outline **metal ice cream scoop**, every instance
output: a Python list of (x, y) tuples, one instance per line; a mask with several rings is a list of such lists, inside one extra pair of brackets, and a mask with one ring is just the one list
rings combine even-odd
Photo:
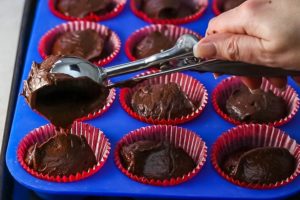
[(107, 85), (107, 87), (119, 87), (126, 86), (148, 79), (165, 74), (188, 70), (194, 70), (200, 72), (211, 72), (231, 75), (260, 77), (263, 76), (269, 77), (288, 76), (300, 76), (300, 71), (295, 71), (250, 64), (241, 62), (235, 62), (219, 60), (204, 60), (193, 57), (193, 47), (198, 43), (198, 39), (192, 35), (187, 34), (180, 37), (173, 48), (140, 60), (106, 68), (101, 68), (83, 59), (75, 57), (63, 57), (56, 62), (52, 68), (51, 73), (58, 73), (66, 74), (75, 78), (82, 77), (88, 77), (100, 84), (105, 85), (107, 79), (113, 77), (141, 70), (157, 65), (161, 65), (175, 60), (177, 64), (176, 67), (163, 68), (159, 71), (155, 73), (123, 81), (115, 84)]

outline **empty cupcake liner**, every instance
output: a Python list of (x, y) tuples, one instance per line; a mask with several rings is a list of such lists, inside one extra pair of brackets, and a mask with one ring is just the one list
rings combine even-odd
[(220, 15), (222, 12), (220, 8), (220, 6), (222, 2), (223, 1), (217, 0), (213, 0), (212, 5), (213, 11), (215, 15)]
[(81, 121), (90, 120), (101, 116), (106, 112), (107, 112), (112, 105), (115, 99), (116, 95), (116, 89), (112, 88), (111, 90), (110, 88), (110, 91), (106, 101), (106, 104), (100, 109), (99, 110), (89, 114), (87, 116), (80, 118), (82, 119), (80, 119), (76, 121)]
[(101, 15), (99, 15), (92, 13), (82, 18), (79, 18), (65, 15), (58, 10), (57, 10), (56, 6), (56, 2), (59, 0), (49, 0), (48, 4), (49, 6), (50, 11), (56, 16), (62, 19), (70, 21), (78, 20), (91, 21), (101, 21), (110, 19), (115, 17), (121, 13), (124, 8), (126, 4), (126, 0), (113, 0), (116, 4), (115, 8), (111, 11), (105, 14)]
[[(229, 181), (236, 185), (253, 189), (270, 189), (279, 187), (287, 184), (294, 180), (298, 176), (300, 172), (300, 146), (295, 140), (291, 138), (284, 132), (274, 127), (266, 125), (252, 124), (247, 125), (241, 125), (229, 130), (220, 136), (214, 144), (212, 148), (211, 157), (212, 155), (212, 164), (217, 172), (224, 178)], [(220, 164), (222, 157), (233, 151), (243, 147), (279, 147), (287, 149), (295, 158), (297, 162), (295, 172), (291, 176), (286, 179), (282, 181), (277, 182), (273, 184), (253, 184), (240, 181), (235, 179), (228, 175), (221, 169)]]
[[(207, 148), (205, 142), (195, 133), (186, 129), (178, 127), (173, 126), (159, 125), (151, 126), (145, 127), (132, 131), (128, 134), (123, 137), (117, 144), (115, 151), (114, 156), (115, 163), (122, 173), (123, 173), (131, 179), (138, 182), (158, 186), (170, 186), (177, 185), (181, 183), (185, 182), (197, 175), (202, 168), (206, 161), (207, 153)], [(140, 177), (133, 174), (123, 167), (120, 156), (120, 150), (124, 145), (128, 145), (140, 140), (146, 140), (167, 141), (174, 145), (178, 148), (181, 148), (195, 161), (196, 165), (195, 169), (190, 172), (182, 177), (174, 178), (166, 180), (161, 180), (149, 179), (144, 177)]]
[[(196, 79), (190, 76), (186, 75), (182, 73), (174, 73), (154, 78), (143, 82), (132, 88), (125, 88), (121, 89), (120, 94), (120, 102), (123, 109), (132, 117), (138, 120), (148, 123), (152, 124), (171, 125), (175, 125), (185, 123), (194, 119), (200, 115), (203, 111), (207, 103), (208, 97), (207, 91), (203, 84)], [(165, 84), (171, 82), (177, 83), (180, 86), (182, 90), (194, 104), (198, 103), (197, 104), (196, 110), (192, 113), (186, 116), (180, 118), (170, 119), (158, 119), (148, 118), (141, 116), (132, 110), (131, 105), (131, 98), (134, 92), (139, 88), (143, 86), (157, 84)], [(137, 77), (154, 73), (157, 70), (152, 70), (143, 73), (137, 76)]]
[(108, 157), (111, 148), (108, 140), (102, 131), (85, 123), (75, 122), (72, 126), (71, 130), (71, 134), (79, 136), (84, 136), (95, 154), (97, 162), (98, 163), (87, 171), (84, 171), (75, 175), (65, 176), (54, 176), (44, 175), (28, 167), (24, 160), (29, 147), (37, 143), (41, 144), (49, 139), (54, 136), (57, 132), (54, 126), (50, 124), (43, 126), (33, 130), (23, 138), (19, 144), (17, 151), (17, 159), (23, 168), (30, 174), (38, 178), (54, 182), (71, 182), (78, 181), (93, 175), (100, 170), (105, 163)]
[(57, 37), (61, 34), (65, 32), (89, 30), (88, 29), (94, 30), (99, 33), (99, 36), (105, 36), (105, 37), (109, 36), (109, 38), (105, 43), (105, 45), (108, 45), (111, 50), (110, 55), (103, 58), (100, 58), (94, 61), (93, 63), (99, 66), (101, 66), (105, 65), (109, 63), (117, 56), (120, 51), (121, 47), (121, 41), (118, 35), (107, 27), (94, 22), (82, 21), (73, 21), (75, 22), (70, 22), (61, 24), (55, 27), (46, 33), (41, 39), (39, 43), (38, 50), (42, 58), (45, 59), (50, 55), (51, 55), (52, 47)]
[(125, 51), (128, 58), (132, 61), (137, 60), (137, 59), (134, 54), (134, 48), (136, 47), (137, 43), (141, 41), (144, 37), (156, 31), (162, 33), (173, 41), (175, 41), (182, 35), (187, 34), (191, 34), (195, 36), (200, 39), (201, 37), (199, 34), (189, 29), (173, 25), (168, 25), (158, 24), (156, 25), (150, 25), (142, 28), (136, 31), (127, 39), (125, 47)]
[(200, 7), (200, 9), (195, 13), (191, 15), (187, 16), (183, 18), (169, 19), (157, 19), (148, 17), (147, 14), (140, 10), (139, 9), (136, 0), (130, 0), (130, 6), (132, 11), (136, 16), (149, 23), (162, 24), (183, 24), (195, 21), (199, 19), (204, 13), (206, 10), (208, 6), (208, 0), (193, 0), (194, 4)]
[[(231, 123), (236, 125), (245, 124), (245, 123), (232, 118), (228, 115), (224, 109), (227, 100), (233, 92), (237, 89), (243, 84), (238, 77), (233, 76), (225, 79), (215, 88), (212, 94), (212, 100), (213, 106), (215, 110), (222, 118)], [(288, 115), (284, 118), (274, 122), (268, 123), (268, 124), (276, 127), (281, 126), (291, 121), (298, 111), (299, 109), (299, 99), (298, 95), (294, 89), (289, 85), (286, 90), (282, 92), (282, 91), (272, 85), (267, 79), (263, 79), (261, 87), (262, 91), (272, 91), (275, 95), (283, 98), (286, 102), (288, 106), (288, 111), (289, 111)]]

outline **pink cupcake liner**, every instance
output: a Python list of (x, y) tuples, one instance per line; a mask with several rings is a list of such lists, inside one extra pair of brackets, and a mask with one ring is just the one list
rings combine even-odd
[[(255, 189), (270, 189), (279, 187), (287, 184), (294, 180), (298, 176), (300, 172), (300, 146), (295, 140), (290, 138), (286, 133), (274, 127), (266, 125), (252, 124), (247, 125), (241, 125), (232, 129), (221, 135), (213, 145), (211, 154), (212, 156), (212, 164), (217, 172), (224, 178), (229, 181), (239, 186)], [(228, 175), (221, 169), (220, 164), (222, 157), (227, 154), (242, 147), (279, 147), (287, 149), (294, 156), (297, 161), (297, 165), (295, 171), (291, 176), (286, 179), (282, 181), (277, 182), (274, 184), (253, 184), (244, 182), (234, 179)]]
[(108, 140), (105, 136), (102, 131), (85, 123), (75, 122), (72, 126), (71, 130), (71, 134), (79, 136), (83, 135), (94, 152), (98, 163), (87, 171), (84, 171), (75, 175), (65, 176), (62, 177), (58, 176), (54, 176), (44, 175), (35, 171), (27, 166), (24, 160), (29, 147), (37, 143), (41, 144), (46, 141), (50, 138), (54, 136), (57, 132), (54, 126), (50, 124), (41, 127), (33, 130), (23, 138), (18, 147), (17, 152), (17, 158), (22, 167), (30, 174), (35, 177), (49, 181), (56, 182), (71, 182), (78, 181), (93, 175), (100, 170), (105, 163), (108, 157), (111, 148)]
[(155, 25), (150, 25), (142, 28), (136, 31), (127, 39), (125, 47), (125, 51), (128, 58), (132, 61), (137, 60), (133, 52), (138, 42), (139, 42), (146, 36), (153, 32), (157, 31), (164, 34), (165, 36), (169, 38), (173, 41), (175, 41), (182, 35), (187, 34), (191, 34), (195, 36), (200, 39), (201, 38), (202, 38), (199, 34), (189, 29), (173, 25), (166, 25), (159, 24)]
[(193, 0), (195, 4), (201, 6), (201, 7), (197, 12), (192, 15), (183, 18), (171, 19), (157, 19), (148, 17), (143, 11), (139, 10), (137, 5), (135, 1), (137, 0), (130, 0), (130, 6), (132, 11), (136, 16), (149, 23), (160, 24), (178, 24), (176, 25), (192, 22), (197, 20), (203, 15), (206, 10), (208, 6), (208, 0)]
[(219, 9), (220, 7), (220, 1), (218, 0), (213, 0), (212, 6), (214, 14), (217, 15), (219, 15), (223, 12)]
[(112, 105), (115, 99), (116, 95), (116, 89), (112, 88), (111, 90), (110, 88), (110, 91), (106, 101), (106, 103), (103, 108), (102, 108), (95, 112), (91, 113), (86, 116), (81, 118), (82, 119), (76, 120), (79, 121), (84, 121), (93, 119), (101, 116), (106, 112), (107, 112)]
[(49, 0), (48, 4), (49, 6), (50, 11), (56, 16), (62, 19), (70, 21), (78, 20), (91, 21), (101, 21), (113, 18), (120, 14), (124, 8), (126, 4), (126, 0), (112, 0), (117, 3), (116, 4), (115, 8), (110, 12), (107, 13), (103, 15), (97, 15), (93, 13), (90, 14), (82, 18), (73, 17), (71, 16), (67, 16), (62, 13), (58, 10), (56, 8), (56, 4), (57, 0)]
[[(132, 131), (128, 134), (123, 137), (117, 144), (114, 156), (114, 159), (117, 166), (121, 171), (123, 173), (131, 179), (138, 182), (158, 186), (170, 186), (177, 185), (181, 183), (185, 182), (197, 175), (202, 168), (206, 161), (207, 153), (207, 148), (205, 142), (195, 133), (186, 129), (178, 127), (173, 126), (159, 125), (151, 126), (145, 127)], [(174, 145), (183, 149), (195, 161), (196, 165), (195, 169), (187, 174), (181, 177), (165, 180), (161, 180), (149, 179), (144, 177), (140, 177), (133, 174), (124, 168), (121, 162), (120, 154), (119, 153), (122, 147), (122, 146), (131, 144), (137, 141), (141, 141), (142, 140), (150, 140), (167, 141)]]
[[(154, 78), (143, 82), (132, 88), (127, 88), (121, 89), (120, 94), (120, 102), (123, 109), (132, 117), (138, 120), (148, 123), (152, 124), (171, 125), (175, 125), (184, 123), (192, 120), (198, 117), (203, 111), (207, 103), (208, 97), (207, 91), (205, 87), (197, 80), (190, 76), (186, 75), (182, 73), (174, 73)], [(174, 82), (180, 86), (182, 90), (189, 98), (193, 103), (197, 102), (198, 104), (197, 109), (192, 113), (187, 116), (184, 116), (180, 118), (170, 119), (168, 120), (164, 119), (160, 120), (160, 119), (147, 118), (139, 115), (132, 110), (130, 103), (131, 98), (134, 92), (139, 88), (143, 86), (157, 84), (164, 84)], [(156, 72), (155, 70), (151, 70), (141, 74), (136, 77), (150, 74)]]
[(64, 23), (57, 26), (46, 33), (41, 39), (39, 43), (38, 50), (42, 58), (45, 59), (50, 55), (51, 55), (51, 52), (53, 44), (58, 36), (63, 33), (66, 32), (74, 31), (85, 30), (89, 29), (94, 30), (99, 33), (100, 36), (110, 36), (108, 40), (106, 41), (106, 45), (109, 45), (109, 49), (113, 49), (109, 56), (94, 61), (94, 64), (101, 66), (105, 65), (109, 63), (117, 56), (120, 51), (121, 47), (121, 41), (118, 35), (107, 27), (94, 22), (82, 21), (74, 21), (72, 22)]
[[(246, 123), (234, 119), (229, 116), (224, 110), (221, 105), (225, 105), (227, 100), (230, 96), (234, 90), (238, 89), (243, 83), (241, 81), (238, 77), (233, 76), (226, 79), (221, 82), (214, 90), (212, 94), (212, 100), (213, 106), (215, 110), (222, 118), (231, 123), (237, 125), (244, 124)], [(290, 86), (283, 92), (278, 89), (271, 84), (267, 79), (263, 79), (261, 87), (262, 91), (272, 91), (275, 95), (283, 98), (287, 103), (289, 110), (289, 114), (284, 118), (274, 122), (268, 123), (268, 124), (276, 127), (281, 126), (291, 121), (298, 111), (299, 109), (299, 99), (298, 95), (294, 89)]]

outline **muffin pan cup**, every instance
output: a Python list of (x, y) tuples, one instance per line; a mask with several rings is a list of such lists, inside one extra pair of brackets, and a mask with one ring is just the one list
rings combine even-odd
[[(146, 184), (157, 186), (171, 186), (180, 184), (189, 180), (198, 174), (202, 168), (206, 161), (207, 153), (207, 148), (205, 143), (198, 135), (193, 132), (183, 128), (173, 126), (159, 125), (151, 126), (145, 127), (132, 131), (126, 135), (117, 143), (115, 151), (114, 156), (115, 163), (122, 173), (129, 177), (130, 179)], [(168, 141), (177, 148), (181, 148), (196, 162), (196, 167), (190, 172), (181, 177), (164, 180), (158, 180), (141, 177), (133, 174), (123, 167), (120, 156), (120, 151), (123, 145), (129, 145), (137, 141), (141, 141), (143, 140)]]
[[(203, 111), (207, 103), (208, 97), (207, 91), (203, 85), (197, 80), (190, 76), (186, 75), (182, 73), (174, 73), (170, 74), (148, 80), (145, 81), (132, 88), (125, 88), (120, 91), (120, 102), (123, 109), (132, 117), (136, 119), (150, 124), (173, 125), (181, 124), (192, 120), (198, 117)], [(196, 107), (196, 110), (192, 113), (186, 116), (180, 118), (170, 119), (158, 119), (148, 118), (141, 116), (137, 113), (132, 110), (131, 105), (131, 98), (133, 94), (139, 87), (148, 85), (159, 84), (164, 84), (173, 82), (178, 84), (182, 90), (194, 104)], [(156, 72), (156, 70), (151, 70), (136, 76), (138, 77), (143, 75), (147, 75)], [(197, 107), (195, 104), (197, 102)]]
[(200, 7), (200, 8), (198, 11), (191, 15), (187, 16), (183, 18), (169, 19), (160, 19), (150, 18), (147, 14), (142, 11), (138, 9), (138, 5), (136, 4), (136, 0), (130, 0), (130, 6), (132, 11), (136, 16), (149, 23), (160, 24), (183, 24), (195, 21), (199, 19), (204, 13), (206, 10), (208, 6), (208, 0), (193, 0), (194, 4)]
[[(215, 88), (212, 94), (212, 103), (215, 110), (223, 119), (235, 125), (246, 124), (245, 122), (242, 122), (232, 118), (224, 111), (226, 102), (230, 95), (243, 84), (238, 77), (233, 76), (225, 79)], [(268, 123), (268, 124), (276, 127), (281, 126), (290, 122), (297, 113), (299, 109), (299, 98), (297, 92), (289, 85), (285, 91), (281, 91), (275, 87), (268, 81), (264, 78), (261, 87), (262, 91), (272, 91), (275, 95), (283, 98), (287, 104), (288, 108), (288, 114), (285, 118), (272, 122)]]
[(19, 144), (17, 151), (17, 159), (23, 168), (30, 174), (38, 178), (53, 182), (72, 182), (81, 180), (93, 175), (99, 171), (105, 163), (111, 150), (110, 143), (102, 131), (85, 123), (75, 122), (72, 126), (71, 130), (71, 134), (79, 136), (83, 135), (94, 152), (98, 163), (86, 171), (80, 172), (76, 174), (68, 176), (55, 176), (45, 175), (38, 172), (30, 168), (24, 161), (28, 148), (36, 143), (41, 144), (45, 142), (52, 137), (57, 133), (54, 126), (50, 124), (35, 129), (30, 132), (23, 138)]
[(93, 63), (96, 65), (101, 66), (105, 65), (113, 61), (118, 54), (119, 54), (121, 47), (121, 41), (118, 35), (107, 27), (103, 25), (101, 25), (95, 22), (83, 21), (74, 21), (72, 22), (64, 23), (57, 26), (53, 28), (46, 33), (44, 35), (40, 40), (38, 47), (38, 50), (40, 54), (43, 59), (47, 58), (51, 53), (53, 45), (57, 37), (61, 34), (65, 32), (77, 31), (81, 31), (89, 29), (94, 30), (99, 33), (100, 38), (102, 36), (107, 37), (108, 35), (108, 40), (105, 41), (105, 43), (106, 49), (110, 49), (109, 55), (104, 57), (105, 58), (100, 58), (94, 59)]
[(173, 25), (168, 25), (159, 24), (155, 25), (151, 25), (147, 26), (135, 31), (127, 40), (125, 46), (125, 52), (128, 58), (132, 61), (138, 60), (137, 59), (134, 54), (134, 49), (139, 42), (145, 37), (151, 33), (157, 31), (164, 34), (168, 38), (173, 41), (177, 41), (178, 38), (182, 35), (187, 34), (191, 34), (195, 36), (200, 39), (201, 38), (202, 38), (199, 34), (193, 31), (186, 28), (181, 27)]
[[(221, 135), (214, 144), (212, 148), (211, 157), (212, 164), (217, 172), (224, 178), (229, 181), (239, 186), (254, 189), (271, 189), (283, 186), (291, 182), (299, 175), (300, 171), (300, 146), (295, 140), (291, 138), (284, 132), (274, 127), (266, 125), (252, 124), (247, 125), (241, 125), (229, 130)], [(222, 157), (229, 153), (243, 147), (279, 147), (287, 149), (294, 156), (296, 160), (296, 167), (294, 173), (289, 177), (284, 180), (277, 182), (273, 184), (256, 184), (248, 183), (241, 181), (235, 179), (228, 175), (221, 169), (220, 164)]]
[(56, 16), (62, 19), (70, 21), (78, 20), (91, 21), (101, 21), (110, 19), (115, 17), (121, 13), (124, 8), (126, 4), (126, 0), (112, 0), (117, 3), (113, 10), (109, 12), (102, 15), (98, 15), (94, 13), (90, 13), (90, 14), (82, 18), (72, 17), (73, 16), (68, 16), (60, 12), (56, 7), (56, 2), (59, 0), (49, 0), (48, 3), (49, 8), (52, 13)]

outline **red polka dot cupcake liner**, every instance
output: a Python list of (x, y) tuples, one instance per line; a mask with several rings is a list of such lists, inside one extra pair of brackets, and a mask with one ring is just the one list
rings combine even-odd
[(157, 31), (164, 34), (164, 35), (172, 41), (177, 41), (177, 39), (181, 36), (185, 34), (191, 34), (195, 36), (200, 40), (201, 36), (197, 33), (189, 29), (173, 25), (168, 25), (159, 24), (155, 25), (150, 25), (142, 28), (136, 31), (128, 38), (126, 42), (125, 49), (126, 54), (131, 61), (137, 60), (137, 59), (134, 54), (134, 49), (139, 42), (145, 37), (150, 34)]
[[(132, 117), (136, 119), (150, 124), (171, 125), (183, 124), (196, 118), (202, 113), (204, 109), (207, 104), (208, 96), (207, 91), (203, 84), (196, 79), (190, 76), (186, 75), (182, 73), (174, 73), (154, 78), (143, 82), (132, 88), (125, 88), (121, 89), (120, 94), (120, 102), (123, 109)], [(192, 113), (186, 116), (180, 118), (170, 119), (158, 119), (148, 118), (144, 117), (133, 111), (131, 107), (131, 99), (133, 94), (141, 87), (149, 85), (160, 84), (166, 84), (169, 83), (177, 83), (181, 89), (194, 104), (197, 105), (196, 110)], [(136, 77), (151, 74), (157, 72), (156, 70), (152, 70), (141, 74)]]
[(41, 144), (45, 142), (49, 139), (57, 134), (57, 132), (54, 126), (50, 124), (43, 126), (33, 130), (23, 138), (18, 147), (17, 152), (17, 159), (23, 168), (31, 175), (44, 180), (55, 182), (72, 182), (81, 180), (93, 175), (100, 170), (105, 163), (107, 159), (110, 152), (111, 147), (110, 143), (102, 131), (85, 123), (75, 122), (72, 126), (71, 130), (71, 134), (79, 136), (84, 136), (95, 154), (97, 162), (98, 163), (86, 171), (81, 172), (74, 175), (66, 176), (56, 176), (44, 175), (30, 168), (25, 162), (25, 157), (28, 150), (32, 145), (36, 144)]
[[(212, 94), (212, 103), (215, 110), (222, 118), (231, 123), (235, 125), (245, 124), (245, 122), (237, 121), (239, 120), (234, 119), (227, 114), (225, 110), (226, 101), (235, 90), (239, 88), (243, 85), (242, 81), (237, 77), (233, 76), (223, 80), (214, 90)], [(272, 122), (268, 123), (268, 124), (276, 127), (281, 126), (290, 122), (297, 113), (299, 109), (299, 98), (297, 92), (289, 85), (286, 90), (282, 92), (282, 91), (272, 85), (267, 79), (263, 79), (262, 86), (261, 84), (261, 89), (266, 92), (271, 90), (275, 95), (283, 98), (287, 104), (288, 108), (288, 114), (285, 118)]]
[[(283, 186), (291, 182), (299, 175), (300, 171), (300, 146), (295, 140), (291, 138), (284, 132), (274, 127), (266, 125), (252, 124), (247, 125), (241, 125), (229, 130), (221, 135), (214, 144), (212, 148), (211, 156), (212, 164), (217, 172), (224, 178), (234, 184), (243, 187), (254, 189), (271, 189)], [(228, 175), (221, 169), (220, 165), (222, 158), (230, 153), (244, 147), (251, 147), (255, 148), (260, 147), (277, 147), (286, 149), (295, 157), (296, 161), (296, 165), (294, 173), (289, 177), (284, 180), (277, 182), (273, 184), (260, 184), (248, 183), (241, 181), (235, 179)]]
[(76, 120), (79, 121), (84, 121), (93, 119), (101, 116), (109, 110), (109, 109), (112, 105), (115, 100), (116, 96), (116, 89), (112, 88), (111, 90), (110, 88), (110, 91), (106, 101), (106, 104), (102, 108), (95, 112), (91, 113), (86, 116), (81, 118), (82, 119)]
[(204, 13), (206, 10), (208, 6), (208, 0), (193, 0), (195, 7), (199, 7), (198, 11), (193, 14), (190, 15), (182, 18), (170, 19), (162, 19), (152, 18), (148, 16), (147, 15), (147, 14), (139, 9), (140, 5), (140, 1), (134, 0), (130, 0), (130, 6), (132, 11), (136, 16), (149, 23), (160, 24), (177, 24), (175, 25), (183, 24), (195, 21), (199, 19)]
[[(159, 125), (151, 126), (145, 127), (132, 131), (126, 135), (118, 142), (115, 150), (114, 159), (117, 166), (121, 171), (124, 174), (133, 180), (141, 183), (146, 184), (157, 186), (171, 186), (180, 184), (189, 180), (198, 174), (204, 165), (206, 161), (207, 153), (207, 148), (205, 142), (195, 133), (189, 130), (182, 128), (173, 126)], [(156, 180), (138, 176), (133, 174), (123, 167), (120, 156), (120, 152), (121, 148), (125, 145), (129, 145), (135, 142), (144, 140), (167, 141), (171, 144), (175, 145), (176, 148), (181, 148), (196, 162), (196, 167), (190, 172), (181, 177), (164, 180)]]
[(45, 34), (41, 39), (39, 43), (38, 50), (42, 58), (45, 59), (50, 55), (51, 55), (52, 48), (55, 41), (62, 33), (74, 31), (78, 31), (89, 30), (89, 29), (94, 30), (98, 33), (99, 33), (100, 38), (101, 36), (107, 38), (108, 38), (105, 44), (110, 51), (108, 56), (94, 60), (93, 63), (99, 66), (101, 66), (105, 65), (109, 63), (119, 54), (121, 47), (121, 41), (118, 35), (107, 27), (94, 22), (82, 21), (73, 21), (75, 22), (70, 22), (61, 24), (52, 29)]
[(120, 14), (123, 10), (126, 4), (126, 0), (114, 0), (112, 1), (116, 4), (112, 11), (108, 12), (104, 14), (98, 15), (94, 13), (90, 13), (90, 14), (82, 18), (68, 16), (62, 13), (56, 8), (56, 4), (58, 0), (49, 0), (48, 4), (49, 6), (50, 11), (56, 16), (62, 19), (70, 21), (78, 20), (89, 21), (101, 21), (110, 19), (115, 17)]

